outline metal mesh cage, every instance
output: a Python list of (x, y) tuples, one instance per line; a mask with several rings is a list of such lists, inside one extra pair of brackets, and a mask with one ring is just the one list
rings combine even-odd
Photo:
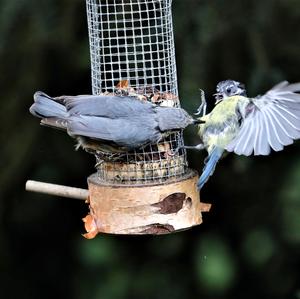
[(114, 91), (115, 87), (120, 80), (125, 79), (129, 81), (131, 87), (155, 87), (162, 92), (168, 92), (177, 95), (177, 85), (175, 56), (171, 8), (172, 0), (87, 0), (87, 6), (91, 56), (93, 93), (98, 94), (104, 91)]
[[(92, 84), (93, 94), (108, 94), (131, 95), (154, 102), (159, 105), (179, 107), (175, 54), (171, 6), (173, 0), (86, 0), (88, 21), (91, 59)], [(170, 135), (155, 145), (150, 145), (143, 149), (128, 153), (114, 154), (109, 154), (98, 151), (96, 155), (97, 159), (97, 167), (99, 179), (110, 182), (127, 183), (162, 181), (167, 179), (185, 174), (187, 165), (185, 150), (179, 148), (183, 144), (182, 132), (177, 132)]]

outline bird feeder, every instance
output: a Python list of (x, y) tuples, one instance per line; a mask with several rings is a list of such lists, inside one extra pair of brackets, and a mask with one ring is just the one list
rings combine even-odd
[[(98, 232), (118, 234), (165, 234), (189, 228), (202, 222), (201, 212), (209, 210), (210, 205), (201, 203), (196, 186), (198, 176), (196, 172), (188, 168), (185, 149), (182, 148), (183, 142), (182, 131), (168, 135), (157, 144), (151, 144), (145, 148), (126, 153), (107, 153), (99, 151), (94, 151), (97, 161), (96, 168), (98, 172), (88, 177), (88, 201), (90, 208), (90, 213), (84, 220), (87, 231), (86, 238), (93, 238)], [(93, 94), (111, 94), (135, 96), (143, 100), (147, 100), (159, 105), (174, 107), (180, 107), (178, 93), (172, 15), (172, 0), (86, 0), (89, 35), (91, 66), (92, 88)]]

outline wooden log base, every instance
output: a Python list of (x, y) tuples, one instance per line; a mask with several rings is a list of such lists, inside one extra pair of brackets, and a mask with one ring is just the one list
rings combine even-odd
[(154, 235), (171, 233), (186, 229), (202, 223), (202, 216), (201, 212), (206, 212), (210, 210), (210, 204), (205, 204), (200, 202), (199, 193), (196, 188), (196, 184), (198, 179), (196, 172), (189, 170), (186, 176), (176, 181), (173, 179), (160, 184), (144, 185), (123, 185), (109, 184), (99, 181), (98, 175), (94, 174), (88, 178), (89, 192), (89, 199), (90, 213), (83, 219), (87, 233), (83, 235), (89, 239), (93, 238), (99, 233), (122, 234), (150, 234)]

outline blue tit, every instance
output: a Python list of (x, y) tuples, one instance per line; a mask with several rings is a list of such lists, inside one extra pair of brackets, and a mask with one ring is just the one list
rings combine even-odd
[(78, 145), (87, 151), (93, 153), (96, 151), (108, 152), (124, 152), (143, 147), (150, 143), (156, 143), (172, 132), (181, 130), (197, 121), (181, 108), (161, 107), (146, 101), (141, 101), (134, 97), (122, 96), (89, 95), (73, 96), (64, 96), (53, 98), (42, 92), (36, 92), (34, 96), (34, 104), (30, 107), (30, 111), (33, 115), (42, 119), (41, 124), (59, 129), (65, 130), (69, 135), (77, 139)]
[(217, 163), (225, 151), (247, 156), (252, 154), (257, 155), (269, 155), (272, 149), (275, 151), (280, 151), (286, 146), (292, 144), (293, 141), (300, 138), (300, 93), (300, 83), (290, 84), (286, 81), (279, 83), (262, 96), (258, 96), (253, 98), (247, 97), (246, 93), (245, 86), (239, 82), (231, 80), (219, 82), (216, 89), (217, 89), (215, 106), (211, 112), (206, 115), (206, 104), (204, 93), (202, 95), (202, 101), (197, 114), (201, 114), (199, 120), (203, 122), (198, 125), (201, 143), (196, 146), (190, 146), (185, 148), (206, 149), (208, 153), (203, 171), (197, 185), (200, 190), (213, 173)]

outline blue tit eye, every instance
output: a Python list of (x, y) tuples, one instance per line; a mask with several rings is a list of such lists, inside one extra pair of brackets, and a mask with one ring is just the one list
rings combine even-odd
[(226, 87), (226, 91), (229, 95), (231, 93), (232, 89), (233, 88), (229, 87), (227, 89)]

